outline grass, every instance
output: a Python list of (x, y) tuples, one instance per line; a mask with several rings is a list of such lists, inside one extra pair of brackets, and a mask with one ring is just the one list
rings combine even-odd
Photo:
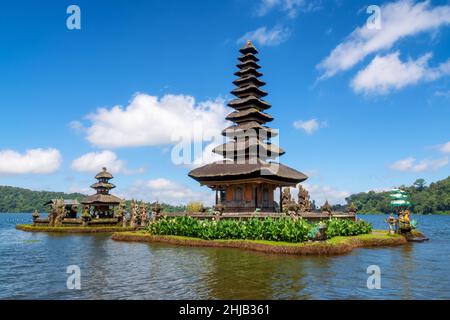
[(116, 226), (115, 227), (107, 226), (93, 226), (81, 227), (65, 226), (59, 227), (39, 226), (35, 226), (28, 224), (24, 224), (20, 225), (16, 225), (16, 229), (23, 231), (32, 232), (44, 232), (67, 233), (111, 233), (115, 232), (132, 231), (136, 229), (129, 227), (125, 228)]
[(386, 231), (380, 230), (376, 230), (369, 234), (345, 237), (340, 236), (329, 239), (325, 241), (307, 242), (292, 243), (288, 242), (280, 242), (261, 240), (206, 240), (181, 236), (165, 236), (153, 235), (145, 231), (114, 233), (112, 239), (119, 241), (142, 242), (159, 242), (185, 246), (204, 247), (215, 247), (236, 248), (269, 253), (282, 254), (309, 255), (335, 255), (348, 253), (355, 248), (362, 247), (385, 246), (400, 245), (406, 243), (406, 239), (400, 235), (389, 235)]

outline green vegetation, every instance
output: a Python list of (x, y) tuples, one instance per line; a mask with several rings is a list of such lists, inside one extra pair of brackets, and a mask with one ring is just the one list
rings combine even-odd
[[(264, 219), (234, 220), (222, 220), (218, 221), (202, 220), (195, 219), (191, 217), (179, 217), (173, 218), (165, 217), (148, 226), (148, 231), (154, 235), (170, 235), (204, 239), (205, 240), (233, 239), (244, 240), (258, 240), (277, 241), (294, 243), (307, 241), (309, 238), (309, 233), (315, 226), (302, 219), (296, 220), (288, 218), (275, 219), (269, 218)], [(355, 222), (348, 220), (340, 220), (332, 219), (327, 222), (332, 233), (329, 237), (336, 236), (345, 236), (362, 234), (371, 232), (372, 228), (370, 224), (362, 221)]]
[(117, 232), (132, 231), (136, 229), (131, 227), (123, 228), (124, 227), (99, 226), (75, 227), (69, 226), (56, 227), (42, 226), (36, 226), (28, 224), (24, 224), (20, 225), (16, 225), (16, 229), (23, 231), (34, 232), (41, 232), (64, 233), (110, 233)]
[(41, 212), (45, 212), (45, 203), (52, 199), (58, 199), (62, 198), (64, 199), (79, 200), (79, 201), (85, 197), (83, 194), (77, 193), (66, 194), (61, 192), (37, 191), (7, 186), (0, 186), (0, 212), (8, 212), (12, 213), (21, 212), (32, 212), (37, 209)]
[(369, 234), (372, 230), (371, 224), (363, 220), (359, 220), (355, 222), (350, 220), (344, 219), (330, 219), (327, 224), (327, 236), (330, 238), (340, 236), (353, 236), (363, 234)]
[(148, 232), (143, 231), (114, 233), (111, 238), (117, 241), (140, 242), (155, 242), (166, 243), (174, 245), (206, 247), (233, 248), (263, 252), (273, 254), (313, 255), (337, 255), (351, 252), (354, 248), (363, 247), (388, 246), (401, 245), (408, 242), (402, 235), (391, 235), (384, 231), (375, 230), (369, 234), (365, 234), (353, 236), (340, 236), (329, 239), (325, 241), (315, 242), (300, 242), (296, 243), (280, 241), (227, 239), (207, 240), (192, 237), (169, 235), (154, 235)]
[[(47, 202), (52, 199), (57, 199), (76, 200), (80, 201), (87, 196), (79, 193), (71, 193), (69, 194), (60, 192), (40, 191), (34, 191), (26, 189), (7, 186), (0, 186), (0, 212), (19, 213), (30, 213), (37, 209), (40, 212), (46, 212), (47, 210), (44, 205)], [(160, 204), (164, 212), (183, 212), (187, 208), (184, 206), (174, 206), (166, 204)], [(131, 201), (126, 202), (129, 211)], [(148, 204), (151, 209), (152, 204)]]
[[(450, 177), (446, 178), (446, 179), (433, 183), (431, 183), (428, 187), (424, 179), (417, 179), (412, 186), (401, 186), (400, 188), (408, 193), (410, 197), (410, 202), (412, 203), (411, 212), (417, 214), (450, 214)], [(359, 213), (388, 213), (392, 212), (392, 208), (390, 204), (389, 192), (379, 192), (372, 191), (365, 193), (360, 193), (352, 195), (346, 199), (348, 204), (353, 203), (357, 206)]]
[(186, 211), (191, 213), (195, 212), (199, 212), (203, 211), (204, 208), (202, 203), (200, 202), (189, 202), (186, 207)]

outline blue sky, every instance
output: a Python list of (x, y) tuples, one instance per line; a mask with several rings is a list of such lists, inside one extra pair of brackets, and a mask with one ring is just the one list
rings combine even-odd
[[(245, 39), (251, 39), (259, 50), (269, 102), (274, 106), (269, 111), (276, 120), (269, 125), (280, 130), (280, 144), (287, 152), (280, 161), (310, 175), (305, 185), (319, 202), (328, 199), (336, 204), (351, 193), (373, 189), (380, 190), (403, 184), (410, 184), (417, 178), (435, 181), (449, 176), (450, 138), (450, 1), (389, 1), (376, 3), (381, 9), (381, 30), (369, 29), (366, 22), (370, 15), (366, 11), (368, 4), (363, 1), (273, 0), (170, 1), (17, 1), (4, 3), (0, 12), (0, 103), (2, 125), (0, 129), (0, 184), (43, 190), (92, 192), (87, 189), (97, 171), (105, 164), (114, 171), (117, 195), (178, 203), (194, 200), (211, 201), (211, 193), (186, 176), (193, 165), (175, 165), (171, 156), (177, 142), (173, 136), (187, 137), (200, 127), (206, 129), (208, 136), (214, 136), (226, 125), (223, 118), (230, 111), (224, 106), (231, 95), (239, 48)], [(81, 9), (81, 30), (68, 30), (66, 8), (74, 3)], [(218, 142), (211, 140), (204, 141), (204, 162), (210, 158), (209, 149)]]

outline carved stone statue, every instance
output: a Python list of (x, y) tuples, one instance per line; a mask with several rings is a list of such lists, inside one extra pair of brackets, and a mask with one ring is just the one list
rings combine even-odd
[(126, 204), (124, 199), (121, 199), (120, 204), (116, 207), (115, 212), (115, 216), (118, 220), (118, 223), (121, 223), (123, 220), (125, 216), (126, 212)]
[(292, 198), (290, 188), (284, 188), (283, 191), (282, 195), (282, 199), (283, 207), (286, 204), (290, 203), (292, 200)]
[(58, 227), (62, 226), (62, 221), (65, 215), (65, 209), (64, 200), (60, 199), (56, 200), (52, 207), (53, 219), (53, 226)]
[(349, 214), (351, 214), (355, 215), (357, 213), (357, 209), (356, 205), (352, 202), (349, 206), (347, 211), (348, 211)]
[(131, 204), (130, 217), (130, 227), (137, 227), (138, 225), (138, 210), (137, 205), (135, 201), (136, 200), (132, 200)]
[(82, 222), (82, 226), (84, 227), (88, 226), (89, 222), (92, 218), (90, 211), (90, 207), (88, 205), (84, 205), (82, 211), (81, 218)]
[(162, 209), (161, 205), (157, 202), (155, 202), (152, 207), (151, 220), (156, 220), (159, 214), (161, 213)]
[(293, 215), (291, 214), (296, 214), (298, 211), (298, 205), (292, 199), (291, 192), (290, 188), (284, 188), (283, 191), (282, 195), (282, 199), (283, 213)]
[(39, 212), (37, 211), (39, 210), (35, 210), (32, 215), (33, 223), (34, 225), (36, 222), (36, 221), (40, 216)]
[(331, 215), (332, 211), (332, 208), (328, 201), (328, 199), (322, 207), (321, 206), (321, 211), (324, 213), (328, 213), (326, 214)]
[(302, 187), (304, 186), (299, 185), (298, 188), (298, 201), (299, 211), (302, 212), (311, 212), (312, 210), (312, 205), (310, 200), (310, 196), (307, 190)]
[(143, 202), (141, 202), (141, 206), (140, 223), (141, 226), (146, 226), (148, 222), (148, 216), (147, 205)]

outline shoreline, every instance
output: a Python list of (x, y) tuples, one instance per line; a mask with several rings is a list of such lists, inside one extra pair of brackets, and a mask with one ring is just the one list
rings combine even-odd
[(16, 225), (16, 229), (21, 231), (30, 232), (37, 232), (60, 233), (112, 233), (131, 232), (135, 230), (135, 228), (131, 228), (129, 227), (125, 228), (121, 227), (65, 227), (53, 227), (39, 226), (35, 226), (28, 224), (24, 224), (20, 225)]
[(305, 256), (320, 255), (340, 255), (349, 253), (356, 248), (381, 247), (397, 246), (405, 244), (409, 242), (401, 235), (388, 235), (386, 231), (376, 230), (369, 234), (347, 237), (337, 237), (321, 242), (306, 242), (298, 243), (276, 242), (257, 240), (206, 240), (195, 238), (172, 236), (154, 235), (140, 231), (136, 232), (127, 232), (113, 233), (112, 239), (116, 241), (150, 243), (164, 243), (174, 245), (193, 247), (230, 248), (260, 252), (274, 254), (284, 254)]

